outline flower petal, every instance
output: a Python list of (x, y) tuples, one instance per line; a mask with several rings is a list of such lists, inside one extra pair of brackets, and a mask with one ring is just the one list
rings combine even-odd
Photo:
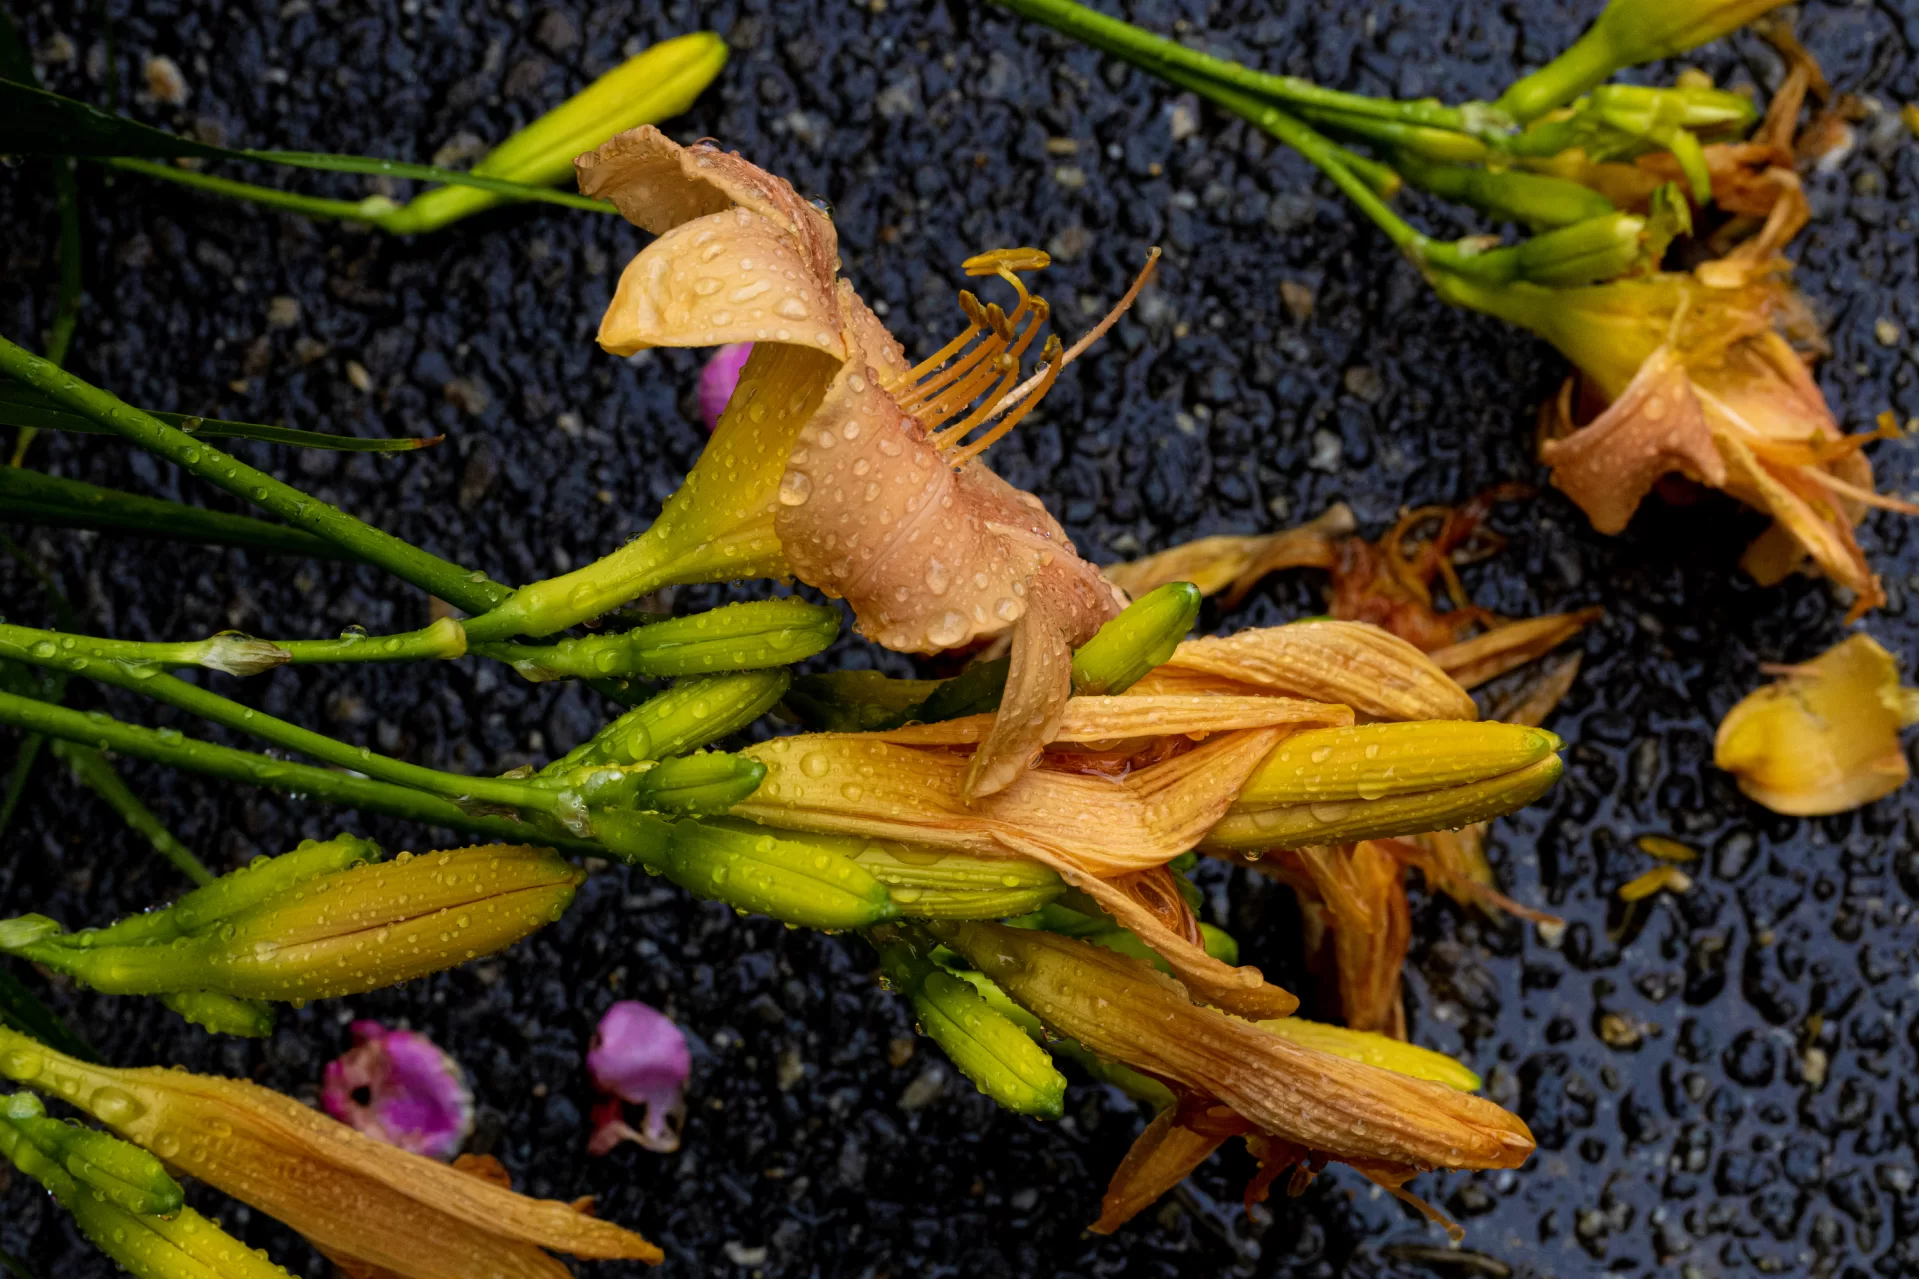
[[(1349, 706), (1274, 696), (1164, 694), (1145, 696), (1074, 696), (1067, 702), (1057, 730), (1050, 739), (1055, 743), (1113, 743), (1176, 735), (1200, 738), (1232, 730), (1287, 726), (1345, 726), (1353, 721)], [(973, 744), (983, 740), (995, 717), (984, 714), (863, 734), (867, 738), (906, 745), (953, 746)]]
[(427, 1037), (407, 1030), (390, 1030), (377, 1022), (365, 1020), (353, 1023), (354, 1048), (326, 1066), (321, 1102), (329, 1115), (367, 1135), (409, 1152), (440, 1160), (450, 1160), (471, 1133), (474, 1119), (473, 1097), (462, 1067)]
[(701, 414), (709, 433), (715, 429), (738, 383), (741, 372), (751, 353), (752, 343), (736, 343), (723, 346), (710, 357), (702, 368), (698, 383), (698, 396)]
[(1663, 344), (1646, 360), (1626, 388), (1597, 419), (1565, 437), (1543, 442), (1540, 457), (1552, 470), (1552, 482), (1585, 511), (1596, 530), (1613, 535), (1623, 531), (1640, 502), (1660, 477), (1676, 470), (1719, 488), (1725, 484), (1726, 470), (1685, 367), (1673, 347)]
[(1247, 630), (1227, 637), (1206, 637), (1182, 642), (1170, 660), (1133, 687), (1134, 693), (1232, 691), (1244, 694), (1262, 690), (1348, 705), (1368, 717), (1385, 720), (1476, 719), (1479, 714), (1470, 696), (1420, 649), (1373, 624), (1326, 620)]
[(1859, 807), (1892, 792), (1907, 781), (1911, 770), (1898, 736), (1901, 728), (1912, 721), (1911, 697), (1900, 687), (1897, 664), (1892, 655), (1868, 636), (1856, 634), (1810, 662), (1792, 669), (1785, 677), (1748, 695), (1722, 719), (1715, 741), (1715, 765), (1733, 773), (1744, 793), (1773, 811), (1796, 816), (1826, 815)]
[(1503, 624), (1472, 638), (1435, 650), (1428, 655), (1464, 688), (1471, 689), (1539, 658), (1570, 639), (1604, 614), (1603, 608), (1597, 606), (1570, 613), (1553, 614)]
[(1010, 662), (1000, 706), (993, 718), (992, 728), (976, 749), (961, 785), (961, 796), (970, 803), (999, 792), (1018, 781), (1037, 759), (1046, 744), (1055, 738), (1072, 692), (1072, 647), (1059, 624), (1070, 619), (1054, 617), (1049, 593), (1034, 595), (1025, 614), (1013, 625), (1010, 635)]
[(1217, 1135), (1201, 1133), (1180, 1123), (1178, 1106), (1160, 1111), (1129, 1149), (1111, 1179), (1101, 1201), (1101, 1217), (1088, 1228), (1096, 1234), (1110, 1234), (1177, 1185), (1204, 1162), (1230, 1137), (1224, 1130)]

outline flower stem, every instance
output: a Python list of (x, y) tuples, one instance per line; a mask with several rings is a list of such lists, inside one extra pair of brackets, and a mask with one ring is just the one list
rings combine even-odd
[(1314, 108), (1346, 115), (1370, 117), (1467, 133), (1497, 129), (1502, 121), (1482, 103), (1472, 107), (1448, 107), (1433, 99), (1409, 101), (1376, 98), (1326, 89), (1303, 79), (1260, 72), (1231, 61), (1205, 54), (1068, 0), (996, 0), (999, 5), (1169, 78), (1175, 69), (1301, 109)]
[(118, 721), (97, 712), (85, 713), (7, 693), (0, 693), (0, 723), (132, 757), (351, 807), (518, 843), (532, 843), (599, 855), (605, 850), (587, 841), (558, 836), (543, 828), (535, 829), (513, 819), (469, 813), (450, 800), (405, 786), (321, 767), (291, 762)]
[(468, 612), (481, 613), (510, 594), (509, 588), (428, 553), (317, 500), (126, 403), (109, 392), (90, 385), (4, 338), (0, 338), (0, 372), (37, 388), (67, 408), (84, 415), (230, 493), (251, 502)]
[(356, 221), (392, 230), (387, 224), (390, 216), (401, 208), (384, 197), (374, 196), (362, 201), (339, 200), (305, 195), (256, 184), (216, 176), (156, 161), (133, 158), (105, 158), (98, 161), (106, 167), (159, 179), (217, 195), (240, 199), (306, 216)]
[(1589, 29), (1572, 45), (1543, 67), (1511, 85), (1494, 104), (1523, 125), (1572, 101), (1609, 78), (1621, 65), (1614, 48), (1610, 32), (1602, 21)]
[(67, 763), (75, 778), (109, 804), (129, 827), (148, 839), (154, 849), (197, 885), (211, 884), (215, 877), (193, 852), (168, 831), (155, 814), (134, 794), (108, 760), (97, 749), (70, 741), (56, 740), (51, 748), (55, 756)]
[(374, 754), (261, 712), (166, 674), (151, 664), (127, 664), (114, 653), (115, 642), (0, 624), (0, 656), (76, 674), (132, 691), (312, 758), (399, 785), (453, 798), (551, 814), (561, 807), (561, 793), (507, 779), (472, 777), (447, 773)]
[(311, 533), (252, 518), (119, 491), (22, 468), (0, 468), (0, 504), (11, 518), (37, 524), (149, 535), (166, 539), (229, 546), (268, 553), (341, 560), (357, 560), (351, 552)]

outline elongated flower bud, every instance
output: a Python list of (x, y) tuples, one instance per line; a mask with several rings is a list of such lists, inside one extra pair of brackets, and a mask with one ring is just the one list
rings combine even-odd
[(1149, 671), (1167, 661), (1194, 626), (1202, 600), (1200, 590), (1191, 583), (1175, 581), (1147, 593), (1100, 627), (1093, 637), (1073, 653), (1073, 688), (1078, 694), (1107, 695), (1125, 692)]
[(565, 678), (673, 677), (789, 665), (824, 650), (838, 634), (839, 612), (794, 598), (739, 603), (618, 633), (565, 640), (543, 646), (500, 642), (473, 644), (474, 652), (510, 662), (525, 677), (536, 682)]
[(1450, 1056), (1381, 1034), (1295, 1018), (1260, 1021), (1260, 1027), (1300, 1045), (1402, 1074), (1437, 1082), (1463, 1092), (1477, 1091), (1483, 1083), (1478, 1075)]
[(179, 1211), (185, 1200), (180, 1186), (167, 1174), (161, 1162), (146, 1152), (89, 1127), (48, 1118), (40, 1101), (30, 1093), (20, 1093), (0, 1101), (0, 1124), (8, 1125), (36, 1149), (57, 1164), (77, 1182), (129, 1212), (144, 1215), (169, 1215)]
[[(179, 1190), (152, 1156), (132, 1145), (89, 1130), (23, 1117), (28, 1108), (38, 1110), (38, 1102), (27, 1093), (0, 1102), (0, 1156), (45, 1187), (72, 1215), (86, 1237), (136, 1279), (287, 1279), (288, 1273), (263, 1254), (240, 1243), (193, 1210), (181, 1206)], [(88, 1173), (96, 1178), (106, 1165), (137, 1174), (136, 1183), (115, 1181), (112, 1188), (74, 1174), (63, 1159), (50, 1153), (28, 1135), (28, 1125), (36, 1122), (90, 1135)], [(150, 1204), (161, 1180), (173, 1190), (159, 1199), (172, 1204), (166, 1215), (126, 1206), (130, 1198)], [(23, 1118), (8, 1117), (18, 1109)]]
[[(572, 176), (574, 158), (619, 133), (645, 123), (656, 123), (683, 112), (722, 69), (729, 55), (724, 40), (713, 32), (696, 32), (656, 44), (610, 70), (585, 89), (507, 139), (472, 167), (475, 174), (536, 185), (552, 184)], [(428, 232), (501, 202), (505, 197), (475, 188), (448, 185), (422, 194), (396, 212), (392, 229), (408, 232)]]
[(984, 1094), (1007, 1109), (1044, 1118), (1059, 1118), (1066, 1084), (1047, 1052), (1016, 1023), (989, 1005), (970, 984), (927, 960), (921, 947), (902, 936), (881, 946), (881, 964), (889, 983), (910, 1000), (921, 1030), (936, 1041), (960, 1070)]
[(1539, 729), (1488, 721), (1425, 721), (1304, 730), (1281, 741), (1240, 789), (1237, 808), (1250, 809), (1318, 801), (1375, 800), (1479, 782), (1528, 767), (1553, 754), (1564, 744), (1555, 734)]
[(1201, 846), (1208, 851), (1256, 854), (1265, 850), (1385, 838), (1454, 829), (1515, 811), (1543, 795), (1561, 775), (1564, 764), (1556, 754), (1534, 764), (1488, 779), (1427, 791), (1369, 799), (1329, 800), (1241, 810), (1222, 819), (1207, 834)]
[(315, 878), (381, 860), (382, 854), (378, 844), (344, 833), (328, 841), (305, 840), (294, 850), (276, 857), (262, 857), (189, 893), (172, 906), (125, 919), (107, 927), (74, 933), (60, 939), (62, 944), (78, 947), (133, 945), (160, 945), (201, 932)]
[(767, 772), (765, 764), (742, 755), (711, 752), (664, 760), (641, 776), (633, 798), (638, 806), (660, 812), (695, 816), (721, 814), (754, 793)]
[(884, 884), (834, 847), (800, 836), (726, 819), (676, 822), (668, 851), (667, 876), (695, 894), (796, 925), (830, 930), (863, 928), (897, 917), (900, 912)]
[(548, 850), (496, 845), (401, 857), (309, 880), (227, 919), (212, 930), (167, 946), (110, 946), (81, 950), (41, 946), (32, 956), (107, 993), (138, 994), (214, 991), (245, 999), (297, 1000), (338, 997), (394, 985), (501, 950), (557, 918), (569, 903), (583, 873)]
[(863, 670), (800, 676), (794, 680), (783, 704), (809, 732), (857, 732), (897, 726), (941, 686), (941, 680), (892, 679), (877, 671)]
[(903, 916), (919, 918), (1000, 918), (1034, 911), (1064, 892), (1065, 885), (1055, 871), (1027, 860), (980, 857), (893, 841), (811, 834), (806, 839), (834, 846), (886, 886)]
[(690, 751), (740, 731), (778, 703), (792, 682), (788, 670), (776, 669), (679, 679), (665, 691), (618, 717), (580, 746), (541, 770), (540, 776), (552, 776), (576, 767), (605, 764), (625, 764), (661, 759)]
[(1410, 152), (1395, 154), (1394, 166), (1408, 181), (1436, 195), (1477, 208), (1500, 219), (1523, 223), (1538, 231), (1567, 226), (1614, 212), (1614, 206), (1605, 196), (1587, 186), (1569, 179), (1512, 169), (1495, 169), (1431, 161)]

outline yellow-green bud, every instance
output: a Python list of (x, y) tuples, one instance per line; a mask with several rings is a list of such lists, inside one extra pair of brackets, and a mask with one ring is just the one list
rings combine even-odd
[(885, 885), (828, 843), (732, 819), (684, 820), (674, 824), (664, 873), (696, 895), (721, 901), (743, 911), (767, 915), (793, 925), (833, 930), (862, 928), (897, 917), (899, 911)]

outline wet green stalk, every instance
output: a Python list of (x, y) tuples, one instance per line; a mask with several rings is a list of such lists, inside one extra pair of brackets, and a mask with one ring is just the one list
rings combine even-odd
[(112, 764), (96, 749), (70, 741), (56, 740), (51, 747), (53, 754), (67, 764), (76, 779), (109, 804), (127, 825), (146, 838), (155, 850), (197, 885), (211, 884), (215, 876), (194, 853), (176, 838), (126, 784)]

